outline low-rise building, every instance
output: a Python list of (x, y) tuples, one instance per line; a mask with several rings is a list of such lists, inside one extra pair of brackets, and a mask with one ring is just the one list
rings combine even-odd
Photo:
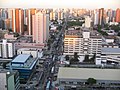
[(4, 36), (5, 39), (12, 40), (16, 40), (17, 38), (16, 36), (15, 38), (13, 33), (6, 33)]
[[(74, 55), (75, 52), (77, 52), (79, 56), (83, 56), (88, 55), (91, 57), (95, 54), (97, 55), (95, 56), (100, 56), (101, 54), (102, 40), (102, 36), (100, 35), (99, 34), (97, 31), (93, 30), (88, 30), (90, 29), (84, 30), (85, 29), (81, 30), (67, 30), (65, 34), (64, 41), (64, 53), (62, 54), (67, 55)], [(101, 59), (99, 58), (96, 59), (96, 64), (100, 64), (101, 63)]]
[(107, 63), (108, 62), (112, 63), (116, 63), (120, 64), (120, 48), (119, 48), (105, 47), (101, 49), (101, 59), (103, 63)]
[(86, 83), (89, 78), (92, 78), (96, 80), (96, 84), (94, 85), (98, 86), (97, 85), (99, 86), (103, 84), (104, 87), (113, 87), (120, 88), (120, 70), (118, 69), (103, 69), (87, 68), (72, 68), (64, 67), (60, 67), (59, 70), (57, 79), (58, 83), (60, 86), (61, 87), (67, 88), (68, 87), (73, 87), (73, 86), (77, 88), (77, 87), (79, 88), (83, 86), (85, 86)]
[(7, 68), (12, 68), (14, 70), (18, 70), (18, 71), (20, 74), (20, 83), (26, 83), (28, 79), (29, 79), (31, 74), (32, 74), (35, 69), (36, 64), (38, 60), (38, 58), (33, 58), (32, 55), (25, 54), (21, 54), (19, 55), (10, 62), (12, 63), (7, 64)]
[(43, 52), (42, 49), (32, 48), (21, 48), (17, 50), (17, 55), (22, 54), (29, 54), (32, 55), (35, 59), (37, 57), (41, 58), (43, 56)]

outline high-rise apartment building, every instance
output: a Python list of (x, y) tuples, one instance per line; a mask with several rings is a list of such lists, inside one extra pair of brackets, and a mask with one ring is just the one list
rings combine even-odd
[(104, 23), (104, 8), (100, 8), (102, 9), (99, 9), (99, 20), (98, 24), (101, 25), (105, 24)]
[(91, 18), (88, 16), (86, 16), (85, 19), (85, 26), (86, 28), (90, 28), (91, 26)]
[(15, 54), (14, 50), (14, 46), (13, 43), (7, 42), (7, 40), (3, 40), (3, 42), (0, 42), (0, 57), (5, 58), (12, 58)]
[(116, 22), (120, 22), (120, 10), (119, 7), (116, 11)]
[(108, 18), (109, 16), (109, 21), (112, 22), (113, 18), (112, 13), (112, 9), (108, 9), (106, 13), (107, 15)]
[(51, 11), (50, 14), (50, 20), (55, 20), (56, 18), (56, 13), (53, 11)]
[(94, 12), (94, 20), (93, 18), (94, 22), (94, 25), (97, 25), (98, 23), (98, 19), (99, 21), (98, 16), (99, 18), (99, 14), (96, 10), (96, 12)]
[(32, 35), (33, 34), (32, 25), (32, 15), (35, 15), (36, 13), (36, 9), (28, 9), (27, 12), (27, 27), (28, 35)]
[(12, 12), (12, 28), (13, 32), (14, 32), (18, 33), (23, 34), (24, 30), (24, 11), (21, 9), (13, 9)]
[(65, 18), (64, 17), (64, 15), (62, 11), (58, 11), (58, 20)]
[(44, 14), (40, 12), (36, 13), (35, 15), (33, 15), (32, 19), (33, 23), (32, 21), (33, 29), (32, 27), (33, 31), (33, 42), (40, 43), (44, 43), (48, 40), (49, 36), (49, 15), (48, 14)]

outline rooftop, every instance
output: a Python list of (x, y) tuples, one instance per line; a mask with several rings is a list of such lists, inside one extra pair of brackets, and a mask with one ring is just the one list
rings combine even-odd
[(9, 71), (11, 70), (4, 69), (0, 69), (0, 73), (12, 74), (16, 73), (17, 71), (16, 70), (12, 70), (12, 72)]
[(72, 37), (73, 38), (82, 38), (83, 36), (83, 32), (90, 32), (90, 37), (93, 38), (101, 38), (101, 35), (95, 30), (84, 29), (82, 30), (67, 30), (65, 33), (65, 37), (68, 38)]
[(105, 39), (115, 39), (115, 36), (104, 36)]
[[(20, 55), (18, 55), (12, 62), (12, 69), (30, 69), (28, 70), (32, 69), (37, 62), (38, 60), (38, 58), (34, 58), (30, 56), (32, 55), (22, 54)], [(5, 68), (9, 68), (11, 63), (9, 63), (5, 66), (8, 66)]]
[(94, 78), (98, 80), (117, 80), (118, 81), (119, 80), (120, 82), (120, 69), (101, 69), (87, 68), (74, 68), (60, 67), (59, 70), (58, 75), (58, 79), (83, 79)]
[(25, 63), (30, 56), (31, 55), (25, 54), (21, 54), (17, 56), (12, 62), (13, 63)]
[(105, 47), (101, 49), (102, 54), (120, 54), (120, 48), (111, 48), (107, 47), (109, 48)]

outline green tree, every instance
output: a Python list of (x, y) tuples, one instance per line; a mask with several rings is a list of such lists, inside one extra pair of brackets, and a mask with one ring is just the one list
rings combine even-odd
[(8, 32), (12, 32), (12, 29), (11, 28), (7, 29), (10, 31)]
[(75, 63), (75, 59), (73, 58), (70, 59), (70, 64), (71, 64)]
[(69, 55), (66, 55), (65, 58), (68, 62), (69, 59)]
[(115, 30), (115, 32), (119, 32), (120, 30), (120, 26), (118, 25), (112, 25), (110, 26), (112, 30)]
[(75, 52), (74, 55), (74, 61), (77, 62), (79, 61), (78, 58), (79, 57), (77, 52)]
[(81, 22), (77, 20), (78, 21), (68, 21), (67, 24), (69, 27), (72, 26), (83, 26), (81, 25), (85, 22)]
[(91, 59), (90, 57), (90, 62), (95, 62), (95, 59), (96, 55), (95, 53)]
[(3, 62), (3, 65), (2, 65), (4, 69), (6, 68), (6, 64), (10, 63), (8, 62)]
[(89, 62), (90, 60), (89, 59), (89, 55), (85, 55), (84, 62)]
[(88, 84), (91, 85), (96, 84), (97, 80), (96, 82), (96, 79), (92, 78), (88, 78), (87, 81)]
[(107, 24), (105, 24), (104, 27), (106, 30), (109, 30), (109, 25)]
[(14, 37), (16, 37), (20, 36), (19, 33), (14, 33)]
[(120, 36), (120, 32), (119, 31), (118, 36)]
[(57, 30), (61, 30), (62, 28), (62, 26), (58, 26), (57, 29)]

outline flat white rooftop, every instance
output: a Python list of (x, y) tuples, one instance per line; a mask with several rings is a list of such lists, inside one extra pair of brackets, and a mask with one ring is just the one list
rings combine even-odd
[(26, 61), (30, 56), (31, 55), (25, 54), (21, 54), (17, 56), (12, 62), (13, 63), (25, 63)]
[(58, 79), (82, 79), (95, 78), (97, 80), (113, 80), (120, 81), (120, 69), (101, 69), (87, 68), (72, 68), (64, 67), (60, 67), (59, 70), (58, 75)]

